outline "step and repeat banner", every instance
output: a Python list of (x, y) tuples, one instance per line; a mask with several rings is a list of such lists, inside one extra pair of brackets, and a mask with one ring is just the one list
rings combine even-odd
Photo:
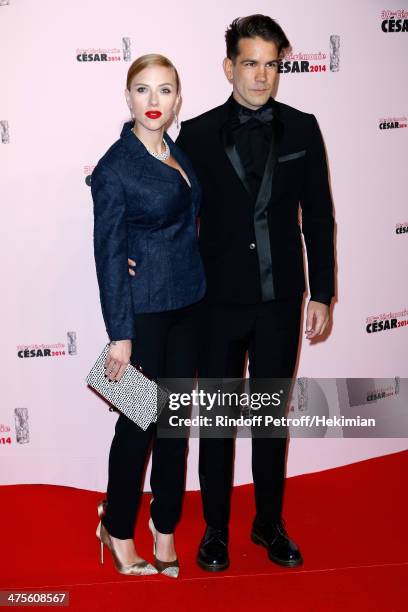
[[(292, 410), (306, 410), (305, 392), (311, 407), (321, 401), (325, 415), (352, 415), (366, 402), (375, 401), (381, 413), (383, 400), (400, 393), (400, 381), (407, 376), (408, 304), (407, 279), (408, 229), (407, 193), (408, 109), (408, 2), (388, 3), (377, 0), (323, 0), (275, 2), (242, 0), (181, 0), (175, 3), (158, 0), (153, 7), (137, 0), (55, 0), (0, 0), (0, 57), (1, 69), (0, 126), (2, 293), (0, 440), (0, 484), (46, 483), (105, 490), (109, 447), (117, 417), (85, 384), (86, 375), (107, 340), (100, 309), (92, 245), (93, 218), (89, 178), (98, 159), (119, 136), (123, 122), (129, 119), (124, 94), (127, 69), (137, 56), (153, 52), (163, 53), (175, 63), (181, 76), (183, 101), (179, 119), (188, 119), (224, 102), (231, 92), (222, 70), (225, 30), (235, 17), (264, 12), (279, 21), (293, 47), (281, 63), (277, 99), (317, 116), (327, 149), (336, 220), (337, 293), (331, 331), (324, 342), (302, 342)], [(408, 440), (393, 430), (388, 437), (357, 437), (347, 434), (332, 436), (323, 428), (319, 438), (291, 438), (287, 475), (310, 472), (408, 448)], [(251, 482), (250, 439), (237, 440), (235, 484)], [(187, 487), (197, 489), (197, 439), (190, 440)], [(341, 379), (343, 384), (320, 384), (312, 379)], [(176, 126), (171, 126), (170, 135), (176, 138)]]

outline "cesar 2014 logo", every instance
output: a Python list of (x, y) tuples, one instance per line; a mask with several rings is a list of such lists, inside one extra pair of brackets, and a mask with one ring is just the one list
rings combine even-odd
[(381, 28), (384, 33), (389, 33), (408, 32), (408, 10), (399, 9), (401, 10), (390, 11), (392, 10), (383, 10), (380, 15), (381, 19)]
[(368, 334), (401, 328), (408, 327), (408, 318), (408, 309), (404, 308), (403, 310), (396, 312), (390, 312), (366, 317), (366, 331)]
[(398, 235), (408, 234), (408, 221), (404, 222), (396, 223), (395, 232)]
[(115, 62), (123, 60), (127, 62), (131, 61), (131, 39), (128, 37), (122, 37), (122, 50), (119, 48), (78, 48), (76, 51), (76, 60), (81, 63), (88, 62)]
[(382, 130), (394, 129), (407, 128), (408, 120), (407, 116), (400, 116), (398, 117), (384, 117), (379, 119), (379, 129)]
[(75, 331), (67, 331), (67, 341), (66, 345), (61, 342), (53, 344), (43, 344), (17, 345), (17, 356), (22, 359), (44, 357), (55, 357), (64, 356), (67, 354), (71, 356), (77, 355), (77, 335)]
[(332, 34), (329, 39), (329, 45), (330, 49), (329, 53), (323, 52), (307, 53), (297, 52), (299, 53), (288, 52), (285, 56), (279, 63), (278, 70), (279, 73), (309, 73), (324, 72), (328, 71), (337, 73), (340, 69), (340, 36)]

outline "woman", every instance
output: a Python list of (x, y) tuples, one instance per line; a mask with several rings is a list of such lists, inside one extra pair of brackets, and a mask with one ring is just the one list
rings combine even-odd
[[(201, 195), (199, 185), (189, 162), (165, 132), (165, 127), (176, 115), (180, 97), (179, 76), (173, 64), (161, 55), (152, 54), (139, 57), (129, 68), (125, 96), (134, 121), (124, 125), (120, 139), (114, 143), (98, 163), (92, 175), (92, 194), (94, 202), (94, 250), (102, 310), (108, 335), (111, 342), (105, 366), (109, 380), (119, 380), (129, 362), (139, 365), (150, 378), (193, 378), (195, 374), (199, 302), (205, 293), (205, 278), (197, 244), (196, 221)], [(122, 573), (136, 575), (160, 572), (173, 577), (178, 577), (179, 566), (174, 545), (173, 533), (180, 514), (184, 484), (186, 439), (157, 438), (154, 422), (145, 432), (121, 413), (117, 421), (110, 451), (107, 502), (99, 504), (100, 523), (97, 530), (97, 537), (110, 549), (117, 569)], [(133, 538), (134, 521), (140, 499), (143, 470), (153, 438), (151, 484), (153, 496), (149, 526), (154, 538), (155, 568), (140, 558), (136, 551)], [(136, 274), (130, 277), (128, 273), (128, 257), (136, 262)]]

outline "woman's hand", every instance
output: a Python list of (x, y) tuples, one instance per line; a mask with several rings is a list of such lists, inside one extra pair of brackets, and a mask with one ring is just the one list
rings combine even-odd
[(129, 363), (132, 350), (132, 341), (127, 339), (125, 340), (112, 341), (105, 361), (105, 375), (112, 381), (119, 381), (121, 378), (126, 368)]

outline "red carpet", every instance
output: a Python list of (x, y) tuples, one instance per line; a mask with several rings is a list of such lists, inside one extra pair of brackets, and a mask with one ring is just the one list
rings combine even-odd
[[(230, 555), (232, 564), (226, 572), (213, 575), (200, 570), (195, 563), (196, 549), (204, 528), (199, 493), (191, 492), (186, 495), (182, 520), (178, 529), (176, 543), (181, 565), (180, 579), (173, 580), (160, 576), (142, 578), (122, 576), (115, 571), (109, 552), (105, 549), (105, 565), (99, 564), (99, 544), (95, 536), (97, 521), (96, 504), (102, 494), (72, 488), (43, 485), (0, 486), (2, 514), (0, 577), (0, 589), (59, 590), (70, 591), (70, 610), (132, 610), (144, 608), (149, 611), (200, 610), (248, 610), (258, 607), (277, 611), (328, 612), (341, 610), (398, 612), (408, 610), (408, 496), (407, 487), (408, 451), (321, 472), (288, 479), (285, 498), (285, 518), (288, 531), (301, 547), (305, 562), (301, 568), (285, 569), (272, 564), (263, 548), (255, 546), (248, 537), (254, 510), (251, 485), (236, 487), (233, 494)], [(149, 495), (144, 495), (136, 531), (137, 550), (143, 557), (151, 559), (151, 539), (147, 528)]]

